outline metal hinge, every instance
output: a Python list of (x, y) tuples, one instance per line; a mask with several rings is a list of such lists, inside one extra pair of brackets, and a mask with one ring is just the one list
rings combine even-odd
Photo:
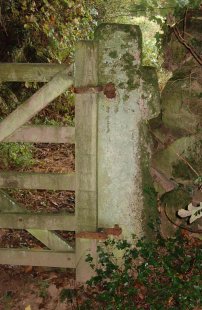
[(77, 87), (73, 87), (73, 89), (74, 93), (79, 94), (92, 93), (96, 93), (103, 92), (105, 96), (109, 99), (112, 99), (116, 97), (116, 90), (115, 85), (111, 82), (101, 86), (89, 86)]
[(76, 238), (92, 239), (99, 240), (106, 240), (110, 235), (113, 236), (120, 236), (122, 232), (122, 229), (118, 226), (120, 225), (116, 225), (112, 228), (100, 228), (96, 231), (98, 232), (80, 232), (76, 234)]

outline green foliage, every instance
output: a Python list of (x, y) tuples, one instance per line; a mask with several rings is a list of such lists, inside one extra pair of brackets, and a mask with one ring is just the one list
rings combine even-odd
[(73, 300), (76, 295), (76, 290), (70, 289), (62, 289), (61, 293), (60, 294), (60, 299), (63, 303), (65, 300), (69, 301), (73, 301)]
[(202, 176), (198, 176), (194, 183), (199, 186), (201, 187), (202, 185)]
[(48, 296), (48, 292), (47, 290), (50, 284), (49, 285), (48, 281), (44, 280), (42, 280), (37, 283), (39, 290), (39, 297), (46, 298)]
[(141, 16), (142, 15), (146, 13), (151, 19), (156, 20), (159, 24), (163, 25), (162, 24), (161, 16), (165, 17), (169, 14), (167, 13), (172, 13), (176, 16), (182, 16), (184, 13), (184, 9), (189, 8), (199, 8), (201, 1), (199, 0), (139, 0), (139, 1), (132, 2), (131, 9), (133, 13)]
[(74, 102), (74, 94), (70, 91), (67, 92), (60, 96), (45, 109), (40, 112), (37, 116), (32, 119), (32, 122), (37, 125), (43, 125), (62, 126), (60, 125), (74, 126), (75, 105)]
[(25, 167), (29, 167), (34, 164), (33, 155), (33, 148), (32, 144), (26, 143), (1, 143), (0, 146), (0, 159), (3, 165), (3, 168), (6, 169), (14, 167), (25, 168)]
[[(85, 3), (83, 0), (39, 0), (35, 1), (31, 0), (14, 0), (0, 1), (0, 39), (1, 47), (0, 51), (1, 61), (8, 62), (58, 62), (69, 63), (74, 53), (75, 43), (81, 39), (87, 39), (91, 37), (94, 29), (95, 23), (89, 7)], [(56, 126), (61, 125), (74, 125), (74, 99), (72, 93), (63, 95), (59, 98), (47, 108), (40, 112), (31, 122), (35, 124), (43, 124)], [(16, 108), (20, 104), (35, 92), (40, 86), (40, 84), (30, 83), (5, 83), (1, 85), (0, 108), (0, 119), (4, 118)], [(0, 156), (2, 163), (2, 168), (25, 167), (33, 165), (32, 148), (30, 144), (4, 143), (0, 145)]]
[(187, 9), (199, 9), (201, 1), (199, 0), (165, 0), (167, 1), (161, 0), (139, 0), (131, 5), (131, 12), (136, 16), (143, 16), (147, 17), (151, 21), (153, 21), (160, 26), (159, 31), (157, 31), (155, 35), (157, 47), (161, 52), (162, 40), (165, 36), (168, 31), (168, 22), (167, 20), (168, 16), (173, 16), (174, 23), (179, 22), (184, 15)]
[(13, 39), (12, 46), (6, 46), (11, 49), (8, 53), (17, 61), (40, 62), (53, 62), (51, 61), (62, 62), (69, 61), (69, 59), (73, 54), (75, 42), (80, 39), (89, 38), (89, 36), (92, 32), (94, 24), (93, 19), (88, 8), (82, 0), (78, 0), (74, 1), (70, 0), (39, 0), (35, 1), (31, 0), (15, 0), (11, 1), (5, 1), (1, 2), (2, 25), (6, 37), (10, 37), (9, 40)]
[[(143, 36), (143, 65), (152, 66), (157, 67), (160, 82), (163, 86), (168, 78), (168, 73), (165, 79), (166, 73), (162, 68), (164, 39), (168, 36), (169, 31), (167, 16), (172, 16), (172, 18), (177, 24), (184, 17), (185, 13), (188, 9), (198, 9), (201, 2), (200, 0), (165, 0), (136, 0), (138, 1), (130, 0), (125, 1), (113, 0), (110, 1), (106, 0), (97, 0), (95, 1), (90, 1), (93, 6), (97, 9), (99, 22), (112, 22), (136, 24), (140, 26)], [(195, 43), (198, 47), (198, 42)]]
[(125, 18), (128, 20), (134, 17), (147, 17), (149, 20), (154, 21), (162, 28), (165, 23), (165, 18), (171, 13), (175, 15), (177, 19), (183, 16), (184, 13), (187, 8), (194, 9), (198, 9), (201, 3), (201, 0), (139, 0), (136, 1), (132, 0), (121, 1), (117, 0), (98, 0), (90, 1), (87, 2), (96, 9), (98, 13), (99, 22), (108, 22), (116, 19), (117, 18), (120, 20)]
[[(177, 238), (165, 240), (159, 237), (156, 241), (151, 242), (144, 239), (138, 240), (135, 245), (124, 240), (107, 240), (102, 246), (98, 246), (97, 250), (98, 256), (98, 266), (95, 266), (92, 258), (89, 254), (86, 259), (94, 270), (96, 274), (87, 283), (93, 290), (95, 297), (87, 301), (89, 306), (88, 309), (95, 309), (95, 304), (97, 309), (136, 309), (138, 304), (138, 309), (180, 309), (193, 309), (202, 305), (202, 280), (200, 275), (202, 258), (202, 249), (196, 244), (190, 245), (188, 240), (179, 235)], [(122, 259), (117, 259), (117, 252), (122, 252)]]

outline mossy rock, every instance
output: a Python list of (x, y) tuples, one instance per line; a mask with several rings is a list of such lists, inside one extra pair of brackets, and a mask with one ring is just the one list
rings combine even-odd
[(197, 172), (200, 176), (202, 173), (201, 169), (202, 165), (201, 153), (202, 151), (202, 142), (201, 135), (200, 134), (178, 139), (172, 143), (165, 149), (158, 152), (153, 156), (152, 161), (152, 166), (163, 173), (169, 178), (175, 179), (176, 181), (181, 182), (187, 180), (193, 182), (197, 176)]
[[(162, 119), (164, 126), (173, 129), (173, 131), (181, 131), (185, 134), (193, 134), (197, 132), (202, 125), (202, 111), (201, 106), (202, 82), (202, 77), (201, 68), (197, 68), (190, 74), (184, 73), (179, 71), (174, 74), (173, 78), (169, 80), (164, 89), (162, 93), (161, 101), (162, 105)], [(197, 79), (192, 79), (192, 76), (197, 76)]]
[(148, 238), (152, 239), (154, 236), (154, 230), (152, 229), (151, 228), (149, 224), (155, 224), (157, 221), (158, 216), (157, 203), (157, 193), (154, 187), (153, 180), (150, 173), (150, 162), (152, 143), (152, 138), (148, 128), (145, 123), (142, 123), (140, 127), (141, 138), (140, 141), (140, 149), (141, 155), (140, 160), (141, 168), (142, 184), (142, 188), (143, 200), (144, 204), (143, 219), (145, 229), (145, 234)]
[[(167, 211), (172, 218), (173, 221), (176, 214), (176, 211), (182, 208), (185, 208), (191, 200), (191, 194), (188, 190), (188, 189), (183, 188), (179, 188), (163, 195), (161, 199), (161, 203), (166, 207)], [(172, 213), (171, 211), (172, 209)]]

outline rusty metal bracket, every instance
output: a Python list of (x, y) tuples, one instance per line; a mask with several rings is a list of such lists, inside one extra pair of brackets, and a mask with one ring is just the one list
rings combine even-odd
[(112, 228), (100, 228), (96, 231), (98, 232), (80, 232), (76, 234), (76, 238), (90, 239), (101, 240), (105, 240), (110, 236), (112, 236), (117, 237), (121, 235), (122, 231), (122, 229), (118, 226), (120, 225), (116, 225)]
[(77, 94), (94, 93), (96, 93), (103, 92), (105, 96), (109, 99), (112, 99), (116, 97), (116, 89), (114, 83), (111, 82), (101, 86), (89, 86), (77, 87), (73, 87), (73, 92)]

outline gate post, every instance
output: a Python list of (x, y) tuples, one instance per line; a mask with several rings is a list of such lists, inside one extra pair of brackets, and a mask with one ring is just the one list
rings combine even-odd
[(149, 172), (149, 155), (150, 151), (149, 138), (149, 133), (147, 129), (147, 121), (158, 116), (160, 111), (157, 77), (153, 68), (149, 68), (143, 69), (141, 62), (142, 52), (141, 32), (138, 26), (132, 25), (108, 24), (104, 24), (99, 26), (96, 32), (95, 37), (99, 44), (99, 51), (98, 76), (99, 85), (114, 85), (115, 89), (115, 94), (112, 92), (107, 94), (103, 92), (99, 94), (98, 105), (98, 208), (98, 227), (112, 227), (117, 223), (122, 229), (124, 238), (130, 239), (132, 234), (140, 237), (145, 234), (148, 218), (155, 217), (156, 206), (154, 200), (154, 207), (151, 212), (152, 206), (150, 202), (153, 197), (147, 197), (147, 192), (153, 190)]
[[(96, 232), (97, 228), (97, 94), (88, 89), (90, 87), (96, 87), (98, 83), (97, 68), (97, 43), (89, 41), (82, 41), (77, 44), (75, 59), (75, 80), (74, 84), (76, 92), (75, 105), (75, 156), (76, 186), (76, 211), (77, 228), (76, 247), (76, 280), (80, 282), (84, 282), (90, 278), (92, 274), (92, 271), (88, 264), (85, 262), (86, 256), (89, 252), (93, 256), (95, 256), (96, 250), (96, 240), (90, 239), (89, 240), (87, 232)], [(83, 236), (81, 232), (85, 232)]]

